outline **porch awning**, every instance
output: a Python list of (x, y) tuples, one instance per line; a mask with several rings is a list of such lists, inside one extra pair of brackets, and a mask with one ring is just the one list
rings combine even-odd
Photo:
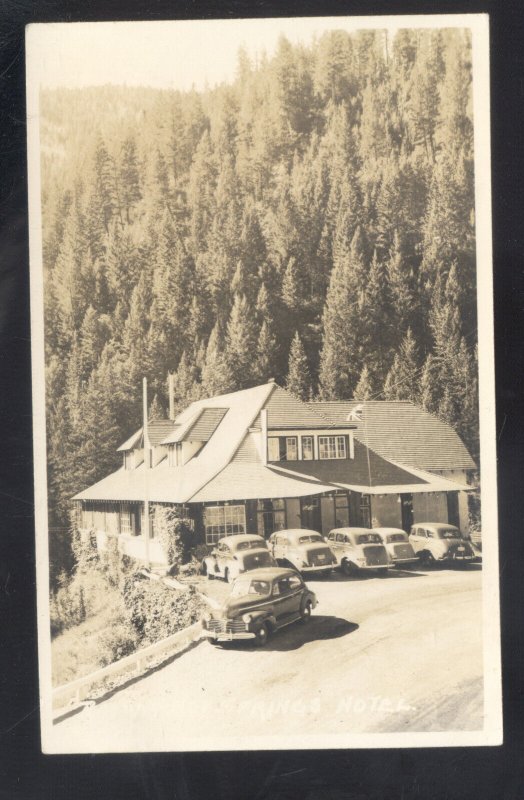
[(230, 463), (222, 472), (203, 487), (191, 498), (188, 502), (212, 502), (236, 500), (302, 497), (337, 490), (335, 486), (329, 483), (322, 482), (312, 477), (294, 474), (290, 472), (258, 463)]

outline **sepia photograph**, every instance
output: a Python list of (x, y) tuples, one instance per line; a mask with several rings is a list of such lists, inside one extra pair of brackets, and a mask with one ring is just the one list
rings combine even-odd
[(91, 753), (497, 745), (502, 743), (490, 196), (489, 38), (486, 14), (31, 24), (26, 33), (35, 489), (41, 730), (44, 753)]

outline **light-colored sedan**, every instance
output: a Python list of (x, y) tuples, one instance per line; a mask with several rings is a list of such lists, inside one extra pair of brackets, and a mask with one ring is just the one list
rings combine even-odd
[(335, 556), (338, 564), (344, 573), (348, 575), (354, 575), (363, 570), (375, 570), (380, 574), (386, 574), (390, 563), (389, 557), (380, 534), (370, 529), (359, 527), (344, 527), (332, 530), (328, 535), (327, 541)]
[(270, 550), (277, 563), (282, 566), (292, 566), (301, 573), (320, 572), (330, 572), (337, 564), (336, 558), (324, 539), (317, 531), (306, 529), (285, 529), (273, 533), (269, 540)]
[(410, 542), (406, 532), (398, 528), (380, 527), (372, 529), (381, 536), (392, 566), (402, 566), (418, 562), (418, 559)]
[(214, 548), (210, 555), (205, 557), (202, 564), (202, 572), (210, 578), (224, 578), (228, 583), (242, 573), (251, 570), (264, 567), (277, 566), (269, 551), (265, 540), (258, 535), (234, 534), (221, 539)]
[(439, 563), (462, 565), (476, 561), (476, 556), (470, 543), (464, 539), (459, 529), (451, 524), (445, 523), (421, 522), (412, 526), (409, 539), (422, 565), (426, 567)]

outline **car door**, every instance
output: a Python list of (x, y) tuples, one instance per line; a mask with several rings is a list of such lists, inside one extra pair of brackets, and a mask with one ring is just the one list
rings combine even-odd
[(231, 554), (229, 546), (224, 542), (222, 541), (218, 543), (217, 550), (217, 562), (218, 570), (220, 575), (224, 576), (226, 568), (228, 568), (230, 563), (231, 558)]
[(328, 541), (329, 546), (336, 558), (338, 563), (340, 563), (342, 557), (343, 541), (343, 535), (339, 533), (333, 532), (329, 534)]
[(286, 537), (281, 534), (274, 534), (273, 555), (275, 559), (281, 561), (285, 559), (286, 555), (285, 551)]
[(296, 588), (289, 583), (292, 576), (286, 576), (275, 580), (273, 585), (272, 596), (274, 603), (274, 613), (278, 624), (283, 624), (293, 616), (294, 609), (296, 605)]
[(426, 540), (425, 529), (418, 526), (413, 526), (411, 530), (410, 539), (412, 545), (415, 553), (417, 553), (426, 548)]

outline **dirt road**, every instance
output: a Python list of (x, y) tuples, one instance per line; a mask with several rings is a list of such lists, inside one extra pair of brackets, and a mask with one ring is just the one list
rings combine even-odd
[(53, 749), (88, 751), (200, 749), (204, 741), (220, 742), (224, 750), (250, 738), (268, 748), (267, 736), (310, 735), (408, 731), (457, 731), (480, 730), (482, 721), (481, 570), (472, 565), (466, 571), (392, 572), (385, 578), (347, 579), (339, 576), (308, 582), (320, 601), (309, 625), (296, 624), (277, 633), (261, 651), (243, 642), (217, 649), (205, 641), (166, 665), (114, 693), (112, 697), (53, 725)]

